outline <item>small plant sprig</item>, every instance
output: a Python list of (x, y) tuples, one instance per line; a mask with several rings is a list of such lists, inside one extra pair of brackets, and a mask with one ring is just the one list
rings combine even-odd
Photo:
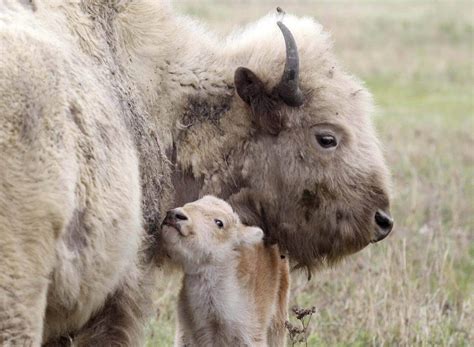
[(300, 322), (300, 326), (293, 325), (290, 321), (285, 321), (285, 327), (287, 328), (292, 347), (300, 343), (304, 343), (306, 347), (308, 346), (308, 338), (309, 332), (308, 328), (313, 314), (316, 313), (316, 309), (314, 306), (310, 308), (302, 308), (295, 305), (291, 310), (296, 317)]

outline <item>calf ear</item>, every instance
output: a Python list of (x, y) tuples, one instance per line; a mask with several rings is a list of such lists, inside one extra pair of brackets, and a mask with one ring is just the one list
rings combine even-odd
[(268, 132), (273, 135), (277, 135), (283, 127), (283, 120), (275, 101), (266, 91), (263, 83), (258, 76), (249, 69), (244, 67), (240, 67), (235, 71), (234, 82), (237, 93), (243, 101), (247, 103), (251, 108), (255, 123), (259, 126), (259, 128)]
[(264, 235), (263, 231), (260, 228), (256, 227), (245, 227), (243, 231), (241, 233), (239, 237), (240, 237), (240, 244), (245, 245), (254, 245), (259, 243), (262, 242)]

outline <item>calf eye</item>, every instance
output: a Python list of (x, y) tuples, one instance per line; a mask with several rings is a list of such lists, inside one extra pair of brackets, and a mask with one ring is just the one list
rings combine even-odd
[(218, 227), (218, 228), (222, 228), (224, 227), (224, 223), (220, 220), (219, 219), (215, 219), (214, 221)]
[(328, 134), (318, 134), (317, 133), (316, 138), (320, 146), (324, 148), (329, 148), (336, 147), (337, 145), (337, 140), (335, 137), (335, 136)]

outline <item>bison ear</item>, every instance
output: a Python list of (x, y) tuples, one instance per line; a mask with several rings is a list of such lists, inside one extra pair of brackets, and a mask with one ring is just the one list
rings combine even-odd
[(277, 135), (283, 127), (282, 113), (278, 111), (277, 105), (274, 99), (267, 94), (263, 83), (258, 76), (249, 69), (244, 67), (239, 67), (235, 72), (234, 81), (237, 92), (241, 99), (251, 107), (255, 122), (261, 130), (263, 130), (273, 135)]
[(266, 93), (263, 83), (258, 76), (249, 69), (244, 67), (239, 67), (235, 72), (234, 79), (234, 83), (238, 94), (241, 98), (245, 102), (250, 105), (256, 100), (267, 94)]

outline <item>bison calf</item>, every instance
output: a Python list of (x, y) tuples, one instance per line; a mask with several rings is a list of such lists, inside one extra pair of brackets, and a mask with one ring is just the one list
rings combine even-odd
[(184, 277), (178, 305), (178, 325), (175, 346), (283, 346), (285, 338), (284, 323), (286, 319), (289, 281), (289, 268), (287, 260), (281, 258), (278, 246), (265, 247), (262, 240), (263, 234), (261, 228), (244, 226), (227, 202), (211, 196), (206, 197), (168, 212), (163, 224), (162, 232), (168, 255), (184, 269)]

